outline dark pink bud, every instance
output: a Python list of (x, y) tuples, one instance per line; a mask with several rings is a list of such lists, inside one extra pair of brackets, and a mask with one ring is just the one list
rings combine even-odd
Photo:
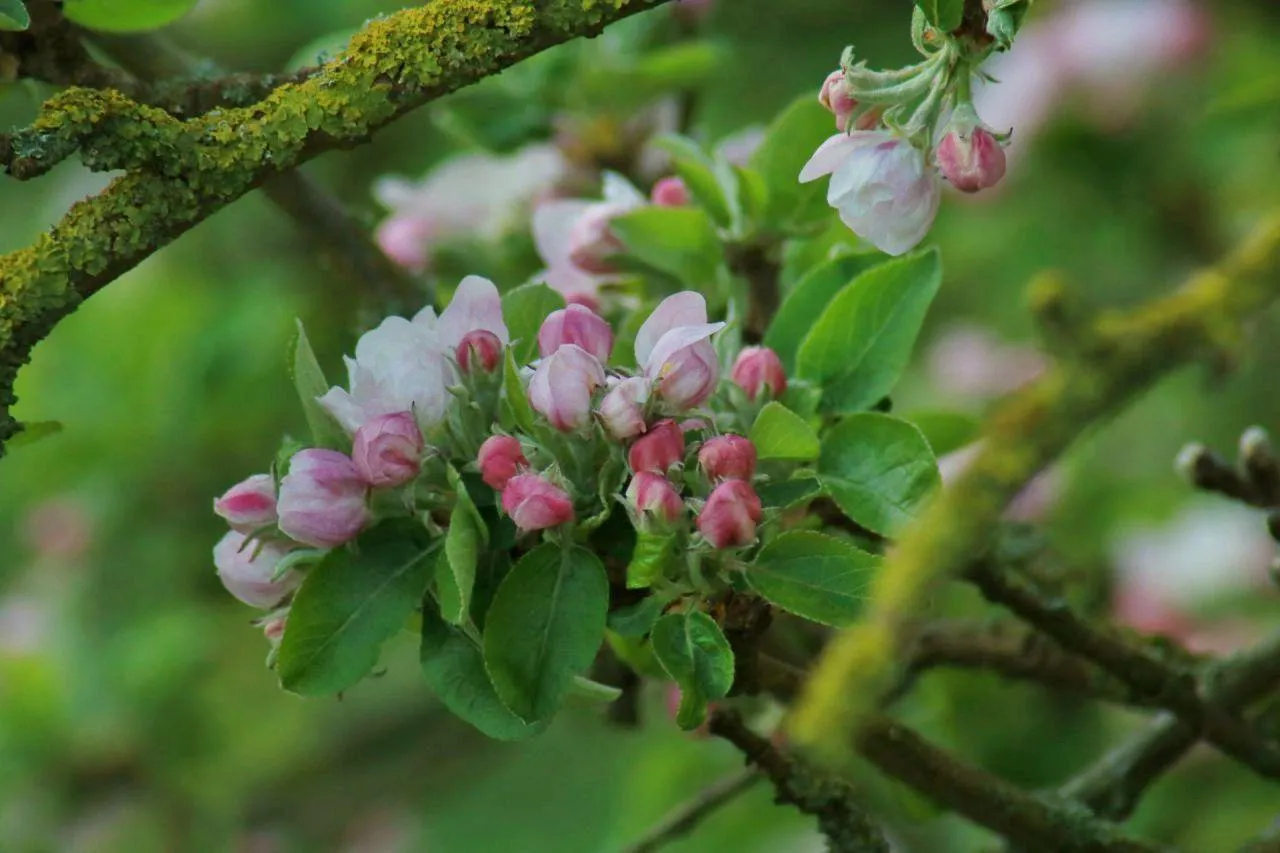
[(276, 491), (273, 479), (270, 475), (261, 474), (252, 476), (232, 487), (214, 502), (214, 512), (226, 520), (232, 528), (246, 534), (275, 523), (277, 519), (276, 504)]
[(698, 453), (699, 463), (709, 479), (713, 482), (732, 479), (750, 481), (754, 474), (757, 458), (757, 452), (752, 442), (746, 438), (738, 435), (725, 435), (710, 439), (703, 444)]
[(749, 484), (742, 480), (725, 480), (713, 490), (697, 519), (698, 529), (714, 548), (734, 548), (746, 546), (755, 540), (757, 524), (764, 518), (761, 501)]
[(666, 419), (657, 423), (644, 435), (633, 443), (628, 454), (628, 461), (633, 472), (638, 473), (645, 471), (664, 474), (673, 466), (683, 461), (685, 449), (683, 433), (674, 420)]
[(787, 388), (786, 374), (779, 357), (772, 349), (765, 347), (748, 347), (743, 349), (736, 360), (731, 372), (731, 380), (744, 390), (750, 400), (754, 401), (763, 389), (767, 389), (771, 398), (780, 398)]
[(518, 440), (510, 436), (496, 435), (489, 437), (481, 446), (476, 460), (484, 483), (497, 490), (502, 491), (511, 479), (528, 466), (528, 461), (523, 453), (522, 448)]
[(614, 336), (608, 322), (589, 309), (580, 305), (572, 304), (563, 309), (552, 312), (543, 323), (538, 334), (539, 351), (543, 357), (548, 357), (565, 344), (575, 344), (594, 356), (601, 364), (607, 363), (612, 352)]
[(574, 520), (574, 509), (571, 499), (566, 492), (538, 474), (518, 474), (509, 480), (502, 492), (502, 505), (507, 514), (521, 531), (526, 532), (555, 527)]
[(361, 477), (371, 486), (394, 488), (410, 482), (418, 475), (423, 447), (423, 438), (412, 412), (400, 412), (377, 417), (365, 422), (355, 433), (353, 444), (352, 459)]
[(819, 96), (819, 101), (824, 107), (835, 115), (838, 129), (842, 131), (847, 130), (849, 119), (857, 109), (859, 103), (852, 95), (848, 80), (842, 70), (837, 70), (828, 75), (821, 88)]
[(669, 176), (661, 179), (654, 185), (651, 191), (651, 200), (654, 205), (662, 207), (679, 207), (691, 205), (692, 200), (691, 195), (686, 185), (682, 179), (676, 176)]
[(503, 348), (501, 341), (493, 332), (481, 328), (470, 332), (463, 336), (456, 350), (456, 360), (463, 373), (470, 373), (474, 370), (488, 373), (496, 370), (501, 361)]
[(936, 154), (937, 164), (945, 178), (957, 189), (970, 194), (995, 185), (1004, 177), (1006, 169), (1006, 156), (1002, 146), (993, 134), (981, 127), (954, 126), (939, 143)]
[(627, 499), (637, 511), (665, 523), (674, 523), (683, 515), (684, 504), (674, 485), (664, 476), (643, 470), (633, 478), (626, 492)]

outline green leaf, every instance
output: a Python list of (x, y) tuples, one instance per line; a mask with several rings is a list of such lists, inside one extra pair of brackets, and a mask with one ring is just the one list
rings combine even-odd
[(30, 18), (23, 0), (0, 0), (0, 31), (24, 31), (30, 27)]
[(486, 665), (500, 699), (518, 716), (528, 722), (547, 719), (557, 710), (571, 686), (573, 679), (590, 665), (600, 645), (605, 625), (609, 598), (609, 585), (603, 566), (594, 554), (576, 546), (564, 550), (550, 542), (525, 555), (512, 569), (499, 588), (487, 614), (483, 648)]
[(832, 116), (814, 97), (806, 95), (798, 99), (779, 115), (767, 130), (764, 140), (752, 157), (750, 165), (762, 178), (767, 191), (766, 214), (768, 221), (783, 228), (800, 227), (814, 223), (830, 216), (825, 197), (826, 191), (825, 180), (800, 184), (799, 177), (801, 170), (822, 142), (837, 132)]
[(11, 450), (20, 447), (34, 444), (61, 432), (64, 427), (60, 421), (34, 421), (32, 422), (23, 422), (21, 431), (7, 441), (7, 449)]
[(695, 207), (668, 208), (647, 206), (611, 220), (611, 228), (627, 248), (628, 254), (650, 267), (673, 276), (689, 287), (702, 290), (714, 279), (722, 258), (722, 247), (712, 221), (703, 209)]
[(609, 614), (607, 622), (609, 629), (624, 637), (639, 638), (649, 633), (670, 600), (656, 594), (650, 594), (636, 604), (615, 610)]
[(462, 624), (468, 620), (479, 556), (488, 539), (488, 531), (464, 484), (455, 469), (450, 465), (447, 469), (448, 482), (458, 496), (450, 516), (450, 522), (445, 538), (443, 557), (440, 561), (437, 577), (437, 589), (442, 617), (454, 624)]
[(815, 622), (840, 627), (850, 624), (860, 612), (871, 575), (880, 567), (881, 559), (839, 539), (812, 531), (798, 531), (781, 535), (764, 547), (746, 573), (747, 582), (755, 591), (778, 607)]
[(193, 8), (199, 0), (65, 0), (62, 13), (71, 21), (87, 28), (109, 32), (139, 32), (157, 29), (177, 21)]
[(951, 32), (958, 28), (963, 20), (964, 0), (916, 0), (916, 4), (921, 10), (929, 24), (945, 33)]
[(732, 216), (721, 184), (707, 155), (697, 143), (687, 137), (676, 135), (668, 135), (656, 141), (655, 146), (671, 154), (674, 171), (683, 181), (693, 198), (711, 217), (718, 226), (727, 227), (731, 224)]
[(545, 726), (541, 724), (529, 725), (513, 714), (499, 699), (485, 669), (481, 648), (462, 631), (449, 625), (429, 607), (425, 609), (423, 619), (420, 653), (421, 667), (429, 687), (450, 711), (488, 736), (500, 740), (510, 741), (523, 739), (540, 732)]
[(431, 575), (435, 550), (425, 547), (425, 533), (418, 524), (406, 520), (385, 523), (360, 536), (353, 551), (343, 547), (332, 551), (310, 571), (294, 599), (277, 660), (277, 669), (283, 688), (304, 695), (326, 695), (338, 693), (360, 681), (376, 664), (381, 644), (399, 631), (420, 603)]
[(938, 411), (934, 412), (917, 412), (903, 417), (915, 425), (925, 437), (937, 458), (959, 449), (977, 440), (980, 434), (980, 423), (977, 418), (967, 414), (958, 412)]
[(534, 412), (528, 400), (527, 392), (520, 378), (520, 370), (515, 360), (512, 349), (508, 348), (504, 354), (503, 394), (504, 410), (509, 415), (511, 424), (525, 432), (531, 432), (534, 427)]
[(940, 482), (936, 460), (924, 436), (909, 422), (878, 413), (862, 413), (845, 418), (824, 435), (818, 468), (824, 487), (846, 515), (865, 528), (882, 535), (891, 535), (914, 517)]
[(716, 622), (704, 612), (672, 613), (659, 619), (652, 632), (652, 648), (660, 664), (681, 689), (681, 701), (676, 722), (687, 731), (697, 728), (705, 717), (708, 702), (725, 697), (732, 686), (734, 674), (734, 656), (730, 645)]
[(802, 418), (776, 401), (771, 401), (762, 408), (750, 430), (749, 438), (754, 443), (759, 459), (776, 459), (806, 461), (817, 458), (820, 450), (819, 438), (810, 425)]
[(502, 296), (502, 309), (512, 342), (513, 355), (517, 364), (526, 364), (538, 355), (537, 334), (544, 320), (553, 312), (565, 307), (564, 297), (544, 283), (532, 283), (514, 289)]
[(886, 260), (887, 256), (878, 253), (841, 256), (815, 267), (800, 280), (785, 298), (766, 332), (764, 343), (778, 354), (788, 373), (794, 373), (797, 353), (805, 337), (814, 326), (831, 300), (862, 273)]
[(909, 358), (929, 306), (937, 292), (941, 279), (941, 265), (935, 248), (885, 262), (861, 274), (830, 302), (802, 344), (797, 355), (797, 373), (823, 387), (823, 408), (836, 413), (851, 413), (870, 407), (891, 392)]
[(677, 541), (675, 535), (638, 530), (635, 547), (626, 572), (626, 585), (628, 589), (648, 588), (664, 576), (666, 570), (678, 556)]
[(820, 480), (811, 473), (802, 472), (791, 479), (766, 482), (758, 486), (756, 490), (764, 506), (785, 509), (814, 499), (823, 494), (824, 488)]
[(345, 450), (349, 449), (350, 441), (341, 427), (318, 401), (330, 388), (311, 346), (302, 322), (298, 320), (291, 364), (291, 373), (315, 447)]
[(572, 680), (568, 696), (578, 698), (592, 704), (601, 703), (607, 704), (615, 701), (622, 696), (622, 690), (616, 687), (591, 680), (581, 676), (575, 676)]

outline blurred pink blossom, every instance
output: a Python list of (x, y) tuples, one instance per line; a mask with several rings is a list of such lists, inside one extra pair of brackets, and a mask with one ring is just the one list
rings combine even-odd
[(1046, 367), (1046, 357), (1030, 346), (1001, 342), (990, 330), (974, 324), (956, 324), (946, 329), (932, 342), (926, 357), (932, 385), (948, 396), (982, 401), (1007, 394), (1037, 377)]
[[(1004, 518), (1012, 521), (1029, 522), (1041, 520), (1053, 510), (1062, 492), (1062, 477), (1056, 469), (1048, 469), (1035, 476), (1014, 498), (1005, 509)], [(978, 441), (938, 458), (939, 471), (944, 487), (955, 481), (975, 460), (982, 447), (982, 442)]]
[[(647, 205), (647, 198), (626, 179), (616, 173), (606, 172), (603, 184), (603, 200), (575, 199), (556, 199), (543, 202), (534, 210), (532, 227), (536, 247), (547, 268), (537, 277), (571, 300), (596, 299), (600, 286), (613, 278), (608, 267), (600, 263), (602, 248), (597, 251), (586, 251), (587, 225), (594, 236), (593, 245), (620, 247), (615, 241), (608, 240), (608, 220)], [(587, 262), (587, 269), (580, 262)]]
[(68, 495), (63, 495), (44, 500), (33, 507), (23, 519), (21, 533), (26, 543), (39, 558), (66, 563), (74, 562), (84, 557), (92, 545), (95, 534), (95, 524), (87, 506), (82, 500)]
[(53, 634), (54, 618), (47, 605), (35, 596), (13, 595), (0, 600), (0, 655), (24, 656), (36, 653)]
[(373, 187), (374, 196), (390, 212), (377, 229), (376, 240), (394, 262), (415, 272), (426, 268), (435, 242), (465, 233), (490, 241), (515, 222), (522, 208), (549, 193), (568, 171), (568, 163), (554, 146), (547, 144), (530, 145), (507, 157), (480, 153), (463, 154), (443, 162), (419, 181), (391, 176), (378, 180)]

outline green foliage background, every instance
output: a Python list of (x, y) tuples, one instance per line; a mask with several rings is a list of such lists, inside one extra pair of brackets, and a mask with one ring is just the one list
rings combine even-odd
[[(60, 420), (65, 430), (0, 462), (0, 693), (0, 848), (9, 851), (414, 851), (555, 853), (616, 850), (693, 792), (737, 765), (726, 746), (680, 733), (655, 691), (641, 731), (614, 729), (589, 709), (563, 714), (543, 737), (516, 746), (487, 741), (445, 712), (425, 690), (409, 633), (384, 654), (385, 676), (359, 684), (338, 702), (284, 695), (261, 663), (267, 649), (248, 612), (220, 589), (208, 555), (222, 528), (209, 509), (212, 496), (262, 465), (284, 429), (304, 429), (283, 367), (295, 317), (302, 317), (331, 376), (350, 343), (361, 296), (322, 266), (288, 220), (255, 195), (236, 204), (88, 302), (39, 346), (19, 385), (21, 420)], [(1277, 161), (1280, 15), (1268, 0), (1215, 8), (1215, 49), (1205, 60), (1147, 95), (1135, 121), (1105, 133), (1068, 107), (1022, 159), (999, 195), (976, 204), (948, 197), (935, 232), (947, 272), (925, 338), (960, 319), (978, 321), (1013, 339), (1032, 337), (1022, 289), (1039, 269), (1062, 269), (1089, 302), (1123, 305), (1165, 290), (1190, 270), (1217, 258), (1259, 213), (1280, 201)], [(1185, 373), (1163, 384), (1108, 429), (1088, 439), (1069, 460), (1069, 489), (1053, 520), (1053, 540), (1074, 566), (1105, 573), (1107, 546), (1126, 522), (1167, 517), (1190, 496), (1170, 468), (1178, 447), (1196, 438), (1227, 449), (1248, 423), (1280, 428), (1275, 317), (1261, 323), (1247, 363), (1224, 377)], [(723, 0), (708, 29), (722, 46), (721, 63), (699, 95), (696, 128), (709, 140), (768, 119), (799, 93), (814, 91), (849, 40), (876, 65), (908, 60), (907, 4), (816, 0)], [(964, 672), (932, 676), (910, 714), (932, 735), (1025, 785), (1048, 785), (1085, 764), (1133, 720)], [(364, 0), (216, 0), (171, 30), (173, 38), (231, 68), (264, 71), (394, 5)], [(1142, 830), (1198, 851), (1229, 850), (1275, 817), (1276, 791), (1203, 751), (1155, 790), (1136, 818)], [(358, 151), (327, 156), (310, 169), (374, 223), (369, 184), (386, 170), (418, 175), (457, 144), (426, 109)], [(672, 851), (818, 850), (808, 821), (778, 806), (761, 785)], [(0, 195), (0, 249), (20, 248), (102, 180), (71, 163), (28, 185), (5, 180)], [(946, 818), (918, 829), (919, 850), (966, 850), (980, 835)], [(951, 405), (944, 389), (931, 388), (918, 357), (898, 400), (905, 410)], [(3, 124), (29, 121), (42, 90), (12, 86), (0, 103)], [(519, 140), (521, 114), (486, 116)], [(891, 791), (907, 814), (932, 816), (924, 804)], [(1280, 595), (1253, 606), (1274, 624)]]

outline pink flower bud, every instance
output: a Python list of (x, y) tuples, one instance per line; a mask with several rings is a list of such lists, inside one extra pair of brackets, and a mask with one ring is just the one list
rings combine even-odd
[(669, 407), (681, 411), (698, 406), (707, 400), (714, 391), (720, 376), (719, 361), (713, 345), (707, 340), (702, 340), (678, 351), (668, 359), (657, 383), (658, 394)]
[(502, 492), (502, 505), (504, 510), (521, 531), (526, 532), (549, 528), (570, 522), (574, 519), (574, 509), (569, 494), (539, 475), (530, 473), (516, 475), (509, 480)]
[(779, 398), (786, 391), (787, 381), (784, 368), (776, 352), (766, 347), (747, 347), (741, 351), (731, 371), (731, 380), (744, 390), (750, 400), (755, 401), (762, 389), (767, 389), (771, 398)]
[(615, 384), (604, 397), (599, 407), (598, 414), (607, 431), (616, 439), (620, 441), (642, 434), (646, 428), (644, 407), (649, 391), (649, 381), (641, 377), (630, 377)]
[(749, 484), (742, 480), (733, 479), (724, 481), (713, 490), (697, 519), (698, 529), (714, 548), (731, 548), (742, 547), (754, 541), (756, 534), (756, 525), (764, 518), (761, 501)]
[(606, 380), (603, 368), (594, 356), (575, 344), (563, 344), (550, 356), (540, 362), (530, 382), (528, 393), (531, 406), (545, 417), (558, 431), (569, 432), (581, 429), (590, 423), (592, 395)]
[(413, 414), (408, 411), (380, 416), (366, 422), (356, 431), (353, 444), (352, 459), (361, 478), (368, 484), (375, 487), (398, 487), (410, 482), (418, 475), (423, 447), (423, 438)]
[(944, 177), (957, 189), (967, 193), (972, 193), (996, 185), (1004, 176), (1006, 169), (1006, 155), (999, 141), (987, 130), (979, 126), (954, 125), (939, 144), (936, 153), (937, 164)]
[(827, 77), (820, 90), (819, 101), (824, 107), (835, 115), (837, 128), (842, 131), (847, 130), (849, 120), (857, 109), (859, 103), (852, 95), (848, 80), (842, 70), (835, 70)]
[(600, 275), (617, 271), (609, 259), (625, 247), (611, 229), (611, 223), (614, 218), (629, 211), (631, 207), (607, 202), (590, 205), (573, 224), (568, 234), (569, 256), (570, 262), (584, 272)]
[(703, 470), (712, 482), (733, 479), (750, 481), (755, 472), (757, 453), (753, 443), (747, 438), (737, 435), (724, 435), (709, 439), (703, 444), (698, 453), (698, 460)]
[(477, 462), (483, 481), (492, 488), (499, 491), (503, 490), (511, 479), (517, 475), (520, 470), (528, 466), (528, 461), (524, 454), (519, 441), (513, 437), (504, 435), (493, 435), (481, 445), (477, 458)]
[(378, 245), (393, 263), (411, 272), (422, 272), (428, 267), (431, 245), (437, 230), (430, 221), (420, 216), (405, 214), (392, 214), (377, 227), (375, 238)]
[(272, 608), (301, 583), (301, 574), (291, 571), (275, 583), (271, 580), (277, 565), (290, 549), (287, 544), (270, 541), (247, 541), (245, 534), (231, 530), (213, 548), (213, 559), (219, 578), (228, 592), (245, 604), (262, 609)]
[(563, 344), (575, 344), (591, 354), (602, 364), (608, 362), (613, 346), (613, 333), (608, 322), (589, 309), (580, 305), (574, 304), (551, 313), (542, 324), (538, 334), (539, 351), (543, 357), (551, 356)]
[(278, 647), (283, 638), (286, 627), (288, 610), (269, 615), (260, 623), (264, 636), (274, 649)]
[(463, 336), (456, 350), (456, 360), (463, 373), (471, 373), (474, 369), (487, 373), (492, 372), (498, 368), (502, 358), (503, 344), (495, 333), (482, 329), (477, 329), (469, 332)]
[(637, 511), (665, 523), (673, 523), (680, 518), (684, 510), (684, 504), (674, 485), (664, 476), (646, 471), (642, 471), (635, 475), (627, 489), (626, 498)]
[(651, 191), (651, 200), (654, 205), (662, 207), (678, 207), (687, 206), (692, 203), (691, 195), (686, 185), (682, 179), (676, 176), (669, 176), (661, 179), (654, 185)]
[(305, 449), (292, 456), (288, 474), (282, 479), (278, 504), (279, 528), (293, 539), (318, 548), (331, 548), (339, 546), (357, 535), (369, 520), (366, 498), (367, 486), (352, 460), (342, 453), (326, 449)]
[(664, 474), (673, 466), (683, 461), (685, 449), (683, 433), (674, 420), (666, 419), (657, 423), (631, 446), (628, 455), (628, 462), (633, 472), (638, 473), (646, 471)]
[(261, 474), (252, 476), (232, 487), (214, 502), (214, 512), (228, 522), (233, 529), (247, 534), (265, 526), (272, 525), (277, 521), (276, 504), (276, 491), (273, 479), (270, 475)]

